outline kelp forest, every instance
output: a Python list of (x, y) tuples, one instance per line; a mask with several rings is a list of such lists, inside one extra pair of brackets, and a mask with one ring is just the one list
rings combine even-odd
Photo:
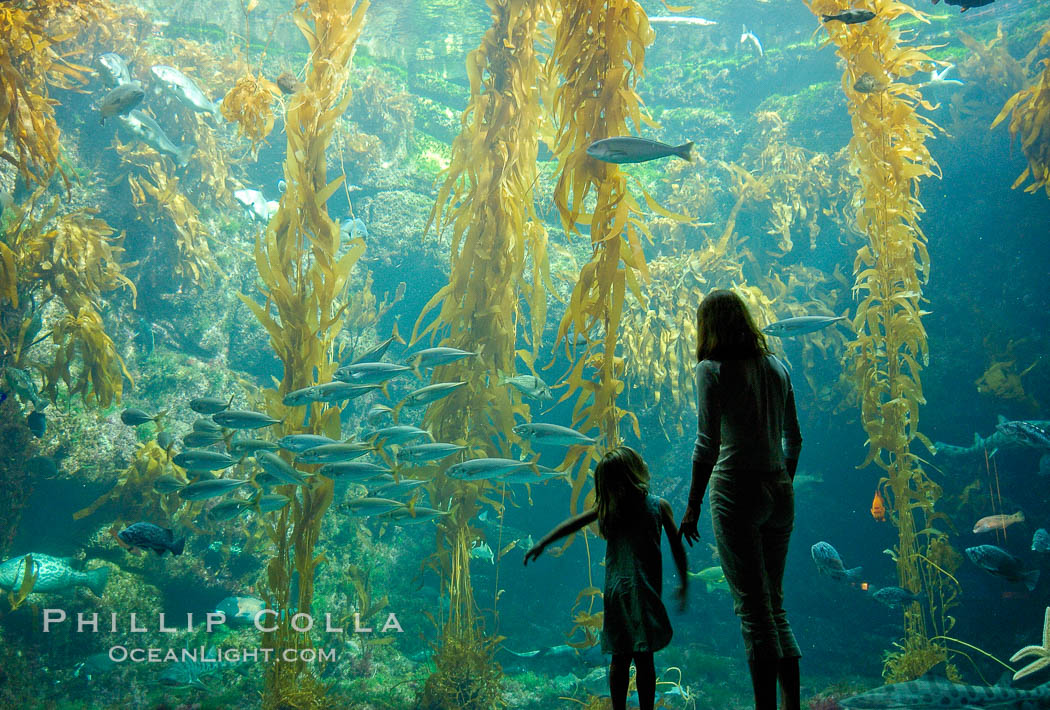
[[(1025, 237), (1046, 225), (1050, 192), (1050, 15), (1019, 1), (785, 0), (676, 7), (644, 0), (197, 0), (169, 10), (111, 0), (33, 0), (0, 6), (0, 483), (7, 503), (0, 515), (0, 706), (45, 707), (424, 708), (428, 710), (610, 706), (600, 644), (604, 542), (593, 524), (523, 568), (522, 557), (554, 524), (595, 507), (594, 467), (607, 451), (626, 443), (648, 461), (652, 492), (684, 512), (696, 420), (696, 306), (715, 288), (737, 292), (791, 374), (805, 443), (795, 486), (796, 521), (786, 580), (787, 608), (803, 649), (803, 696), (810, 708), (830, 710), (852, 694), (941, 672), (950, 682), (988, 685), (1006, 668), (1019, 680), (1044, 668), (1048, 632), (1037, 647), (1050, 539), (1040, 476), (1050, 475), (1047, 354), (1044, 244)], [(700, 544), (689, 549), (690, 607), (674, 617), (674, 643), (657, 655), (657, 708), (745, 708), (750, 697), (733, 606), (704, 510)], [(118, 615), (184, 617), (173, 634), (151, 621), (139, 644), (201, 650), (204, 660), (154, 666), (116, 663), (111, 649), (127, 642)], [(114, 612), (111, 630), (38, 634), (56, 592), (67, 593), (68, 613)], [(601, 159), (597, 142), (626, 135), (656, 140), (661, 154), (636, 160)], [(835, 544), (842, 574), (828, 577), (811, 545)], [(218, 655), (215, 646), (268, 649), (261, 663)]]

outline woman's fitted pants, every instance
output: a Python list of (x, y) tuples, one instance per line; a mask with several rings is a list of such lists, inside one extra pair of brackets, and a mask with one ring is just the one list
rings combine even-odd
[(794, 514), (793, 484), (784, 470), (772, 473), (740, 472), (716, 473), (712, 480), (710, 502), (715, 538), (724, 574), (733, 596), (735, 611), (741, 621), (741, 627), (748, 659), (801, 657), (801, 653), (787, 620), (783, 605), (783, 578), (789, 541), (793, 526)]

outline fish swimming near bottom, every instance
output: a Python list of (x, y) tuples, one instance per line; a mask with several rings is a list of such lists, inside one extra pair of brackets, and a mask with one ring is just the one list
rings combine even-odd
[(1034, 710), (1041, 708), (1050, 708), (1050, 686), (1044, 685), (1031, 690), (1023, 690), (1000, 686), (981, 686), (954, 684), (946, 680), (926, 680), (920, 679), (907, 682), (885, 685), (855, 696), (841, 700), (841, 706), (850, 710), (924, 710), (938, 708), (965, 710), (977, 710), (981, 708), (996, 708), (1000, 710), (1028, 708)]
[[(99, 597), (103, 595), (110, 569), (105, 567), (82, 571), (74, 570), (70, 564), (70, 558), (59, 558), (42, 553), (34, 552), (30, 553), (37, 578), (32, 590), (33, 593), (64, 592), (79, 586), (86, 586)], [(25, 554), (0, 563), (0, 588), (11, 591), (17, 591), (21, 586), (25, 569)]]
[(165, 551), (170, 551), (174, 557), (183, 553), (185, 538), (175, 539), (174, 532), (168, 528), (163, 528), (149, 522), (139, 522), (129, 526), (117, 534), (118, 538), (130, 547), (145, 550), (151, 550), (161, 557)]
[(142, 141), (160, 153), (170, 156), (179, 167), (185, 166), (188, 162), (193, 150), (193, 146), (176, 146), (154, 119), (138, 109), (133, 109), (126, 115), (118, 115), (117, 117), (122, 127)]
[(158, 678), (159, 684), (169, 687), (191, 687), (203, 690), (209, 690), (208, 686), (203, 682), (202, 677), (217, 672), (236, 664), (219, 660), (218, 655), (214, 647), (210, 647), (207, 652), (188, 650), (183, 651), (184, 660), (169, 663)]
[(1001, 548), (993, 545), (981, 545), (964, 549), (965, 554), (974, 564), (988, 572), (1012, 582), (1023, 583), (1030, 592), (1037, 585), (1040, 574), (1040, 570), (1028, 570), (1022, 561)]

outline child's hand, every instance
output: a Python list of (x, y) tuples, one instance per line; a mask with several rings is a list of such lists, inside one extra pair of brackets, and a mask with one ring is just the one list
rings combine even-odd
[(533, 560), (537, 559), (543, 551), (546, 546), (541, 543), (537, 543), (526, 552), (523, 564), (527, 565), (531, 557)]

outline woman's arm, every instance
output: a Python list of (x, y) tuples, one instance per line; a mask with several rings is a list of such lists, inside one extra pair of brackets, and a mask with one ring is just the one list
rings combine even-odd
[(536, 560), (547, 546), (557, 540), (572, 534), (596, 521), (598, 516), (597, 508), (594, 508), (564, 521), (555, 527), (529, 550), (525, 553), (524, 564), (528, 564), (530, 557)]
[(697, 525), (701, 504), (714, 466), (719, 454), (721, 443), (721, 423), (722, 415), (718, 390), (718, 364), (710, 361), (703, 361), (697, 364), (696, 379), (698, 402), (698, 431), (692, 459), (692, 477), (687, 507), (678, 532), (691, 545), (699, 540)]
[(784, 416), (783, 444), (785, 460), (785, 464), (789, 477), (793, 481), (797, 468), (802, 442), (793, 388), (788, 374), (787, 376), (787, 393)]
[(676, 591), (676, 596), (679, 600), (680, 608), (684, 609), (688, 584), (687, 563), (686, 552), (674, 522), (673, 513), (670, 505), (665, 499), (660, 499), (659, 503), (662, 526), (667, 537), (678, 574), (680, 583)]

